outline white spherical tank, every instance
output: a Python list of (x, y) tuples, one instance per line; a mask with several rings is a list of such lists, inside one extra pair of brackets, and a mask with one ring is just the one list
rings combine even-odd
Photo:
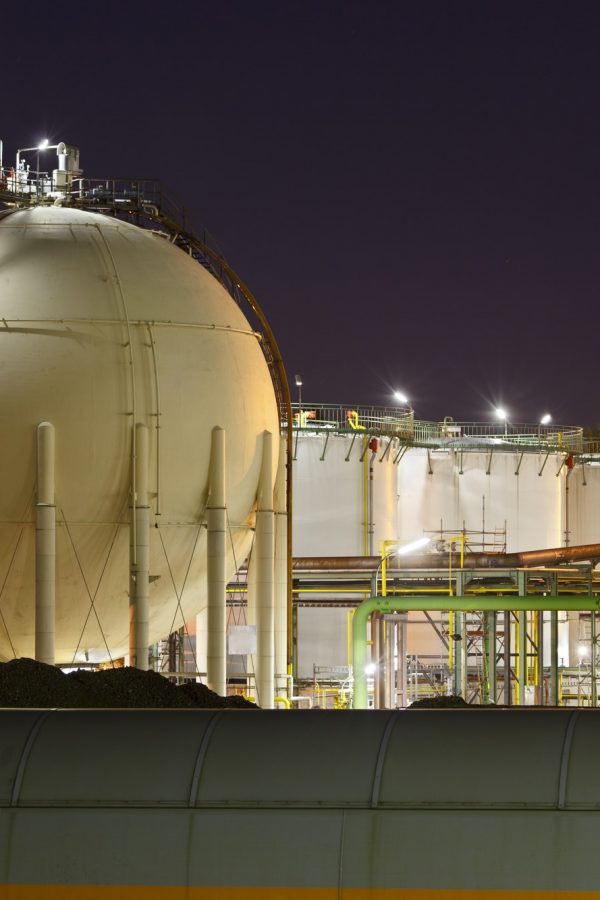
[(2, 381), (0, 391), (0, 657), (34, 655), (36, 428), (44, 419), (54, 424), (56, 439), (57, 594), (56, 661), (123, 655), (128, 647), (128, 573), (133, 423), (147, 425), (150, 441), (149, 478), (151, 522), (150, 641), (154, 641), (179, 627), (206, 604), (206, 543), (205, 514), (212, 428), (225, 428), (227, 445), (228, 577), (232, 575), (249, 550), (254, 503), (260, 471), (263, 431), (273, 432), (274, 472), (278, 455), (279, 425), (274, 391), (258, 337), (226, 290), (199, 264), (160, 235), (102, 215), (69, 209), (39, 207), (5, 213), (0, 219), (0, 328)]

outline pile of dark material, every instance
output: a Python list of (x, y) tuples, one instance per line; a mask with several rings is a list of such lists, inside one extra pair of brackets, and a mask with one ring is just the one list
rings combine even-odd
[(463, 708), (467, 707), (472, 708), (461, 696), (455, 695), (449, 695), (447, 696), (437, 696), (414, 701), (410, 705), (409, 709), (428, 708)]
[(192, 682), (176, 685), (156, 672), (139, 670), (129, 667), (108, 669), (99, 671), (79, 670), (66, 674), (51, 666), (25, 658), (0, 663), (0, 707), (71, 708), (258, 708), (254, 704), (238, 696), (221, 697), (203, 684)]

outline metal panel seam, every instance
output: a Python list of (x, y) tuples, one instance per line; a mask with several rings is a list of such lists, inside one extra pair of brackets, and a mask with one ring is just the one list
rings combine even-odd
[(570, 715), (566, 731), (562, 750), (559, 777), (557, 806), (558, 810), (565, 809), (566, 793), (566, 788), (571, 747), (575, 726), (579, 717), (580, 711), (578, 709)]
[(371, 808), (376, 808), (379, 803), (379, 797), (383, 767), (388, 746), (392, 732), (399, 718), (398, 714), (392, 713), (387, 723), (380, 743), (374, 775), (371, 800)]
[(47, 718), (52, 712), (56, 712), (56, 707), (45, 711), (36, 721), (31, 729), (26, 742), (24, 746), (18, 763), (9, 805), (10, 807), (14, 807), (18, 805), (19, 796), (28, 760), (34, 743), (43, 724)]
[(197, 755), (190, 787), (190, 791), (188, 803), (188, 808), (195, 808), (201, 774), (211, 736), (218, 722), (223, 715), (224, 710), (220, 710), (212, 716), (210, 721), (202, 738)]

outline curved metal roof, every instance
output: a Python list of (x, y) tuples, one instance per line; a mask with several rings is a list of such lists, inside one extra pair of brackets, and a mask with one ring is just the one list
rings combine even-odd
[(119, 807), (321, 808), (522, 809), (600, 809), (600, 776), (597, 763), (600, 740), (600, 713), (595, 710), (466, 709), (462, 710), (373, 712), (185, 710), (4, 710), (0, 712), (0, 805), (26, 807), (52, 806)]

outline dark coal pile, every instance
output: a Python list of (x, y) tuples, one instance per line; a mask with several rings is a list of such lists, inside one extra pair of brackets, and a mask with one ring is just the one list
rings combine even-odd
[(463, 698), (457, 695), (450, 695), (446, 696), (441, 696), (426, 698), (414, 701), (408, 708), (411, 709), (420, 708), (424, 709), (445, 708), (472, 708)]
[(154, 671), (143, 671), (129, 667), (109, 669), (98, 671), (80, 670), (66, 674), (55, 668), (27, 658), (22, 658), (0, 664), (0, 707), (75, 708), (259, 708), (252, 703), (239, 696), (221, 697), (202, 684), (196, 682), (176, 685)]

